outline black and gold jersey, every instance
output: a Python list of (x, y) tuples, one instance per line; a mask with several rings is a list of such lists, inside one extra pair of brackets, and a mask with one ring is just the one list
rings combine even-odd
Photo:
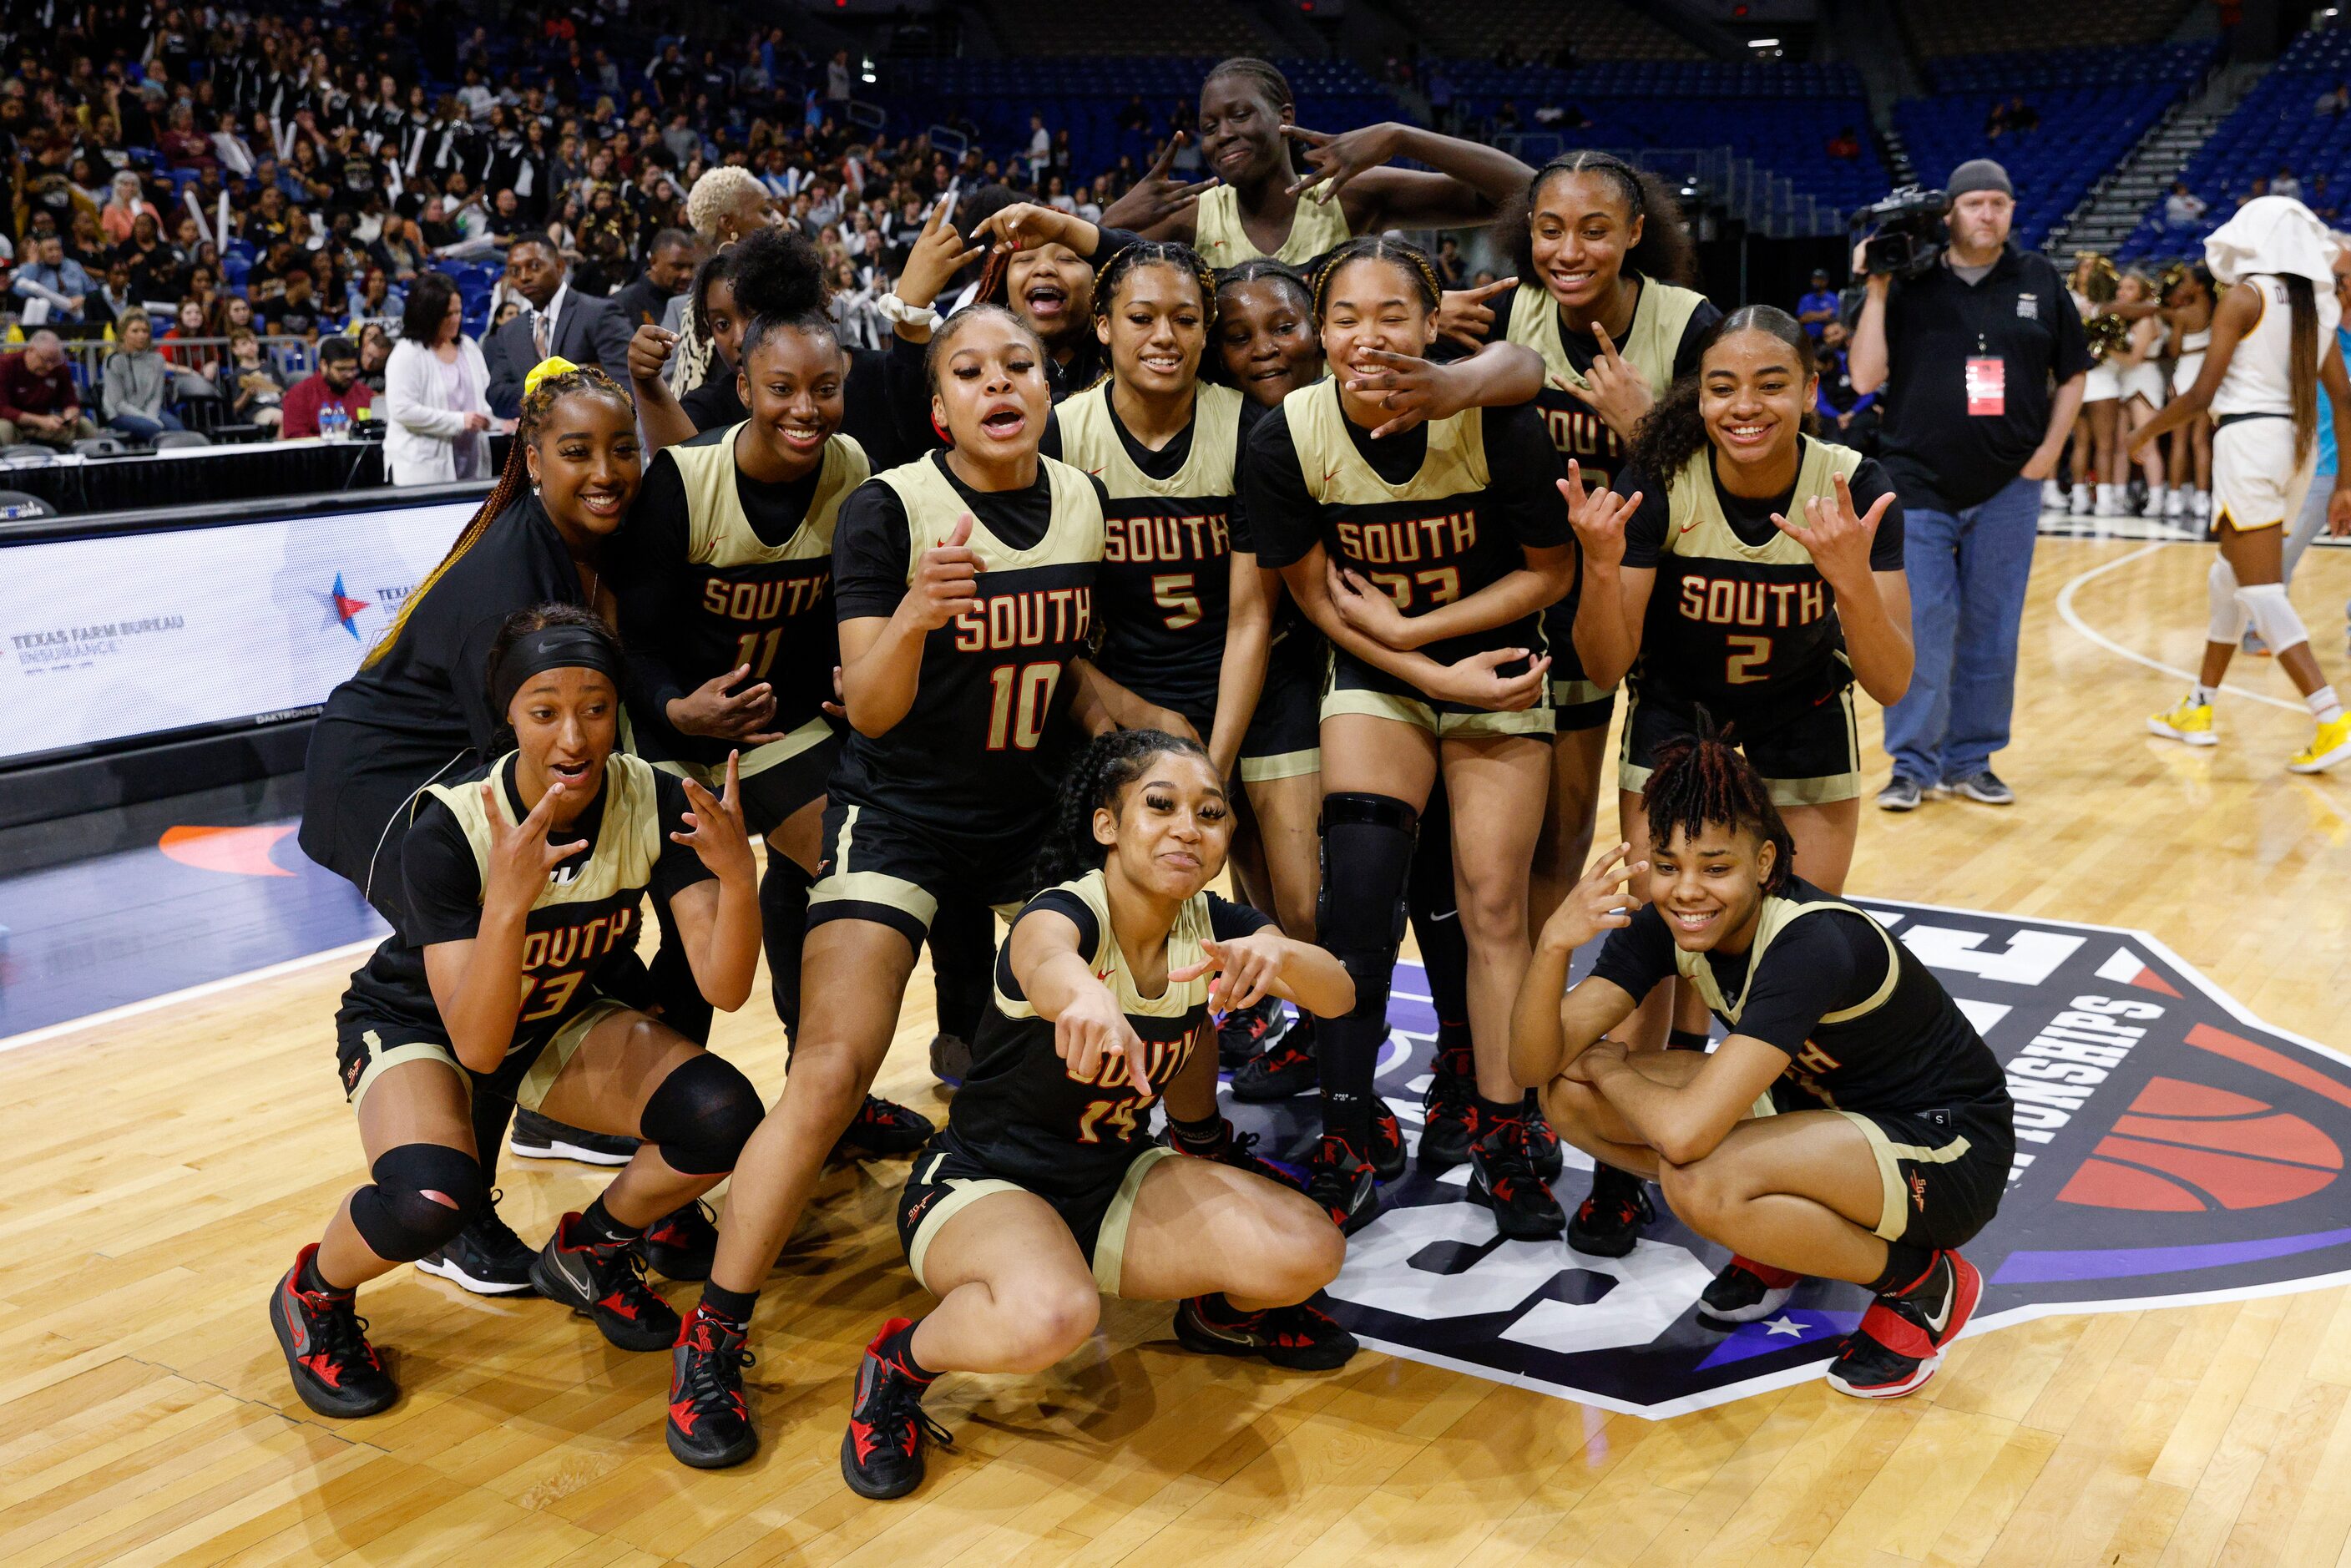
[(1041, 457), (1036, 482), (1023, 491), (974, 491), (951, 474), (942, 452), (870, 478), (845, 503), (835, 535), (835, 609), (841, 621), (894, 614), (925, 551), (946, 540), (967, 512), (974, 518), (969, 542), (981, 560), (975, 604), (956, 621), (927, 634), (914, 707), (879, 737), (852, 733), (832, 781), (833, 799), (893, 810), (951, 835), (997, 841), (1034, 831), (1050, 814), (1071, 740), (1064, 720), (1072, 694), (1068, 667), (1086, 652), (1094, 620), (1093, 596), (1105, 538), (1101, 483), (1070, 465)]
[[(1535, 401), (1562, 459), (1573, 458), (1587, 486), (1606, 486), (1625, 461), (1625, 444), (1590, 403), (1588, 372), (1598, 350), (1595, 339), (1564, 331), (1556, 303), (1539, 282), (1526, 282), (1510, 295), (1503, 339), (1533, 350), (1544, 360), (1546, 380)], [(1698, 371), (1698, 342), (1722, 314), (1704, 295), (1643, 277), (1640, 281), (1632, 324), (1616, 352), (1647, 382), (1652, 398), (1661, 397), (1675, 380)]]
[[(1564, 547), (1573, 540), (1565, 507), (1553, 486), (1561, 466), (1532, 404), (1471, 409), (1377, 441), (1345, 417), (1336, 382), (1327, 380), (1294, 392), (1251, 432), (1243, 470), (1250, 528), (1261, 564), (1279, 569), (1303, 559), (1319, 542), (1334, 563), (1353, 570), (1390, 595), (1405, 616), (1416, 616), (1477, 592), (1525, 565), (1523, 549)], [(1432, 644), (1422, 651), (1442, 664), (1492, 648), (1544, 646), (1538, 615), (1488, 631)]]
[(733, 459), (738, 423), (667, 448), (655, 458), (616, 550), (611, 574), (630, 667), (632, 719), (640, 750), (653, 758), (719, 764), (735, 743), (678, 733), (666, 721), (666, 704), (738, 666), (748, 666), (747, 683), (771, 683), (778, 706), (770, 729), (786, 733), (820, 716), (831, 693), (839, 644), (831, 599), (832, 543), (840, 505), (870, 474), (865, 454), (851, 438), (837, 434), (825, 444), (820, 465), (799, 481), (765, 485), (740, 473)]
[[(1113, 931), (1103, 873), (1097, 870), (1036, 894), (1013, 922), (1044, 910), (1063, 915), (1079, 928), (1079, 948), (1146, 1046), (1147, 1058), (1139, 1065), (1122, 1055), (1106, 1055), (1091, 1077), (1077, 1077), (1055, 1050), (1055, 1025), (1036, 1013), (1011, 971), (1008, 934), (996, 958), (994, 995), (973, 1040), (972, 1066), (950, 1109), (949, 1129), (970, 1154), (1007, 1179), (1050, 1195), (1077, 1197), (1120, 1179), (1137, 1149), (1148, 1141), (1149, 1110), (1166, 1084), (1181, 1069), (1207, 1025), (1209, 977), (1166, 982), (1158, 997), (1143, 996)], [(1200, 961), (1202, 941), (1236, 939), (1271, 924), (1261, 913), (1202, 891), (1185, 904), (1167, 939), (1166, 965), (1171, 973)]]
[(1053, 413), (1061, 459), (1100, 479), (1106, 494), (1104, 547), (1094, 606), (1102, 636), (1096, 661), (1104, 674), (1149, 701), (1189, 715), (1214, 712), (1228, 613), (1240, 443), (1250, 405), (1238, 390), (1203, 382), (1196, 387), (1192, 423), (1158, 453), (1141, 446), (1120, 421), (1112, 402), (1112, 382), (1105, 381), (1060, 404)]
[[(1239, 213), (1238, 190), (1221, 183), (1202, 194), (1196, 206), (1194, 248), (1214, 267), (1222, 271), (1267, 255), (1248, 235)], [(1273, 257), (1300, 268), (1353, 236), (1341, 202), (1315, 200), (1317, 187), (1301, 193), (1295, 207), (1290, 228)]]
[[(1846, 475), (1857, 511), (1865, 512), (1891, 486), (1877, 465), (1847, 448), (1801, 437), (1797, 477), (1788, 494), (1761, 501), (1729, 496), (1719, 486), (1710, 444), (1666, 485), (1632, 474), (1623, 481), (1644, 495), (1643, 506), (1627, 525), (1625, 566), (1656, 570), (1635, 674), (1643, 701), (1684, 710), (1703, 703), (1719, 723), (1759, 731), (1833, 697), (1853, 680), (1833, 594), (1803, 545), (1771, 521), (1776, 512), (1801, 528), (1806, 498), (1834, 497), (1833, 476)], [(1871, 547), (1874, 570), (1900, 570), (1903, 565), (1902, 518), (1897, 500), (1881, 520)]]
[[(688, 808), (681, 783), (636, 757), (616, 752), (608, 758), (600, 793), (572, 823), (551, 831), (549, 840), (586, 846), (555, 868), (528, 915), (520, 1003), (509, 1053), (542, 1043), (596, 996), (598, 973), (635, 948), (642, 900), (648, 890), (662, 900), (712, 874), (691, 849), (670, 840)], [(434, 1026), (440, 1019), (423, 965), (423, 949), (439, 943), (474, 939), (477, 935), (492, 842), (492, 810), (508, 827), (528, 815), (515, 781), (516, 753), (455, 782), (422, 789), (402, 852), (408, 903), (403, 925), (384, 941), (353, 978), (350, 995), (360, 1007), (396, 1022)], [(485, 779), (495, 779), (496, 806), (482, 798)]]
[(1755, 936), (1745, 953), (1692, 952), (1680, 948), (1655, 905), (1644, 905), (1627, 926), (1611, 932), (1592, 974), (1643, 999), (1659, 981), (1677, 975), (1692, 985), (1724, 1027), (1788, 1054), (1787, 1074), (1828, 1107), (1851, 1111), (1912, 1114), (1973, 1104), (2005, 1106), (2009, 1099), (2003, 1070), (1968, 1019), (1927, 967), (1865, 913), (1792, 876), (1780, 892), (1765, 896)]

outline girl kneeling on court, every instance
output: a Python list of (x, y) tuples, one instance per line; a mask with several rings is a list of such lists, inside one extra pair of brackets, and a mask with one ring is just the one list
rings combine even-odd
[(1249, 1007), (1270, 993), (1327, 1019), (1351, 1008), (1354, 988), (1340, 962), (1318, 947), (1285, 937), (1263, 915), (1205, 891), (1224, 867), (1232, 825), (1225, 782), (1196, 741), (1135, 729), (1096, 738), (1068, 776), (1037, 874), (1045, 887), (1022, 908), (997, 957), (994, 998), (975, 1041), (973, 1066), (944, 1130), (918, 1157), (899, 1204), (899, 1227), (914, 1276), (942, 1300), (925, 1319), (885, 1322), (861, 1362), (841, 1461), (848, 1485), (866, 1498), (897, 1498), (921, 1482), (925, 1439), (947, 1440), (920, 1407), (925, 1387), (943, 1371), (1040, 1372), (1056, 1364), (1094, 1332), (1102, 1294), (1176, 1301), (1176, 1335), (1189, 1349), (1317, 1371), (1344, 1364), (1355, 1340), (1308, 1301), (1340, 1270), (1344, 1239), (1312, 1200), (1283, 1185), (1212, 1160), (1183, 1157), (1148, 1134), (1151, 1106), (1195, 1049), (1207, 1048), (1210, 1008)]
[[(1831, 1363), (1827, 1381), (1849, 1396), (1886, 1399), (1925, 1384), (1980, 1298), (1981, 1276), (1957, 1252), (1996, 1212), (2014, 1154), (2011, 1103), (2000, 1063), (1929, 970), (1868, 915), (1794, 875), (1794, 843), (1759, 773), (1735, 747), (1704, 729), (1661, 747), (1643, 792), (1651, 858), (1625, 865), (1629, 844), (1599, 858), (1546, 925), (1513, 1012), (1512, 1071), (1541, 1088), (1543, 1110), (1563, 1138), (1614, 1168), (1658, 1180), (1676, 1216), (1698, 1235), (1778, 1270), (1864, 1283), (1877, 1298)], [(1712, 1053), (1637, 1051), (1609, 1037), (1661, 982), (1678, 975), (1729, 1032)], [(1572, 953), (1605, 931), (1608, 937), (1592, 974), (1566, 991)], [(1788, 1299), (1783, 1287), (1741, 1317), (1767, 1317)], [(1633, 911), (1628, 877), (1646, 901)]]
[(614, 1346), (644, 1352), (670, 1347), (680, 1319), (645, 1283), (635, 1242), (647, 1224), (699, 1197), (725, 1177), (763, 1113), (756, 1089), (739, 1070), (601, 988), (607, 970), (634, 951), (641, 899), (649, 891), (670, 908), (702, 996), (730, 1012), (747, 998), (761, 946), (757, 881), (731, 759), (722, 798), (614, 749), (623, 660), (615, 638), (593, 612), (552, 603), (509, 616), (487, 658), (490, 703), (513, 732), (515, 748), (457, 781), (423, 789), (402, 851), (406, 917), (353, 979), (337, 1016), (339, 1067), (374, 1176), (342, 1203), (320, 1241), (305, 1246), (272, 1293), (269, 1314), (298, 1396), (322, 1416), (361, 1416), (387, 1408), (399, 1395), (353, 1310), (356, 1287), (449, 1242), (486, 1199), (469, 1113), (474, 1096), (491, 1095), (587, 1129), (643, 1138), (643, 1145), (585, 1213), (567, 1213), (529, 1271), (538, 1292), (591, 1318)]

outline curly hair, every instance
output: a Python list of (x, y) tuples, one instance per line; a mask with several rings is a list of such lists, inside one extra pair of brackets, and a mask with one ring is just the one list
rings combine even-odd
[(1040, 891), (1071, 881), (1102, 864), (1108, 852), (1093, 836), (1092, 821), (1096, 810), (1108, 808), (1115, 816), (1123, 792), (1144, 775), (1153, 758), (1172, 753), (1208, 761), (1206, 750), (1197, 741), (1151, 729), (1115, 729), (1096, 737), (1073, 762), (1062, 780), (1052, 820), (1032, 867), (1031, 885)]
[(507, 509), (516, 504), (528, 488), (527, 450), (535, 445), (557, 405), (575, 395), (609, 398), (634, 415), (634, 402), (630, 393), (598, 366), (578, 366), (543, 377), (524, 395), (515, 434), (496, 482), (441, 560), (404, 600), (396, 617), (361, 663), (364, 669), (380, 662), (398, 639), (417, 604)]
[(719, 219), (748, 196), (764, 203), (769, 198), (768, 190), (750, 171), (736, 165), (723, 165), (708, 170), (695, 180), (686, 200), (686, 217), (695, 231), (707, 242), (717, 238)]
[(1771, 800), (1768, 786), (1743, 754), (1729, 740), (1717, 732), (1703, 707), (1698, 714), (1698, 734), (1669, 740), (1659, 748), (1641, 798), (1652, 845), (1662, 849), (1677, 828), (1694, 840), (1709, 824), (1749, 831), (1775, 849), (1773, 863), (1762, 884), (1766, 894), (1780, 892), (1792, 875), (1795, 849), (1792, 834)]
[[(1794, 318), (1775, 306), (1753, 305), (1740, 308), (1717, 321), (1698, 340), (1698, 371), (1675, 381), (1637, 425), (1628, 455), (1628, 465), (1656, 486), (1667, 486), (1707, 444), (1708, 438), (1700, 411), (1700, 390), (1705, 358), (1718, 343), (1740, 331), (1758, 331), (1777, 339), (1794, 351), (1801, 376), (1808, 380), (1815, 373), (1815, 355), (1811, 338)], [(1806, 406), (1799, 426), (1804, 434), (1819, 434), (1819, 420), (1813, 408)]]
[(769, 228), (758, 231), (706, 258), (697, 269), (690, 287), (691, 308), (686, 314), (688, 329), (704, 348), (711, 345), (707, 296), (712, 285), (724, 280), (733, 296), (737, 319), (755, 322), (763, 316), (787, 319), (824, 312), (831, 292), (824, 275), (824, 259), (815, 242), (798, 230)]
[(1311, 296), (1314, 317), (1319, 324), (1326, 311), (1330, 284), (1345, 267), (1359, 261), (1384, 262), (1408, 276), (1425, 310), (1433, 312), (1438, 308), (1443, 291), (1442, 280), (1429, 254), (1416, 244), (1383, 235), (1367, 235), (1348, 239), (1329, 252), (1313, 276)]
[(1544, 184), (1570, 174), (1587, 173), (1604, 177), (1616, 188), (1627, 225), (1645, 219), (1642, 239), (1625, 256), (1624, 264), (1644, 277), (1681, 287), (1695, 287), (1698, 280), (1695, 247), (1682, 221), (1678, 197), (1659, 176), (1605, 152), (1585, 150), (1565, 152), (1552, 159), (1534, 174), (1523, 194), (1495, 219), (1497, 230), (1509, 235), (1513, 267), (1520, 279), (1532, 282), (1540, 277), (1533, 262), (1531, 220)]

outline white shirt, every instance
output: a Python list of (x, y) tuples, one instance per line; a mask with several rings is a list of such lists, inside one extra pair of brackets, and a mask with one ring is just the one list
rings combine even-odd
[[(2215, 417), (2243, 413), (2293, 415), (2291, 308), (2284, 283), (2274, 276), (2262, 275), (2245, 280), (2262, 291), (2264, 309), (2255, 326), (2237, 344), (2210, 406)], [(2314, 290), (2317, 321), (2314, 347), (2321, 362), (2334, 343), (2342, 311), (2334, 291), (2321, 287)]]
[[(535, 333), (538, 322), (543, 320), (545, 324), (545, 341), (549, 346), (546, 352), (552, 353), (561, 310), (568, 301), (569, 287), (568, 277), (562, 282), (544, 310), (532, 312)], [(527, 311), (531, 309), (527, 299), (524, 304)]]

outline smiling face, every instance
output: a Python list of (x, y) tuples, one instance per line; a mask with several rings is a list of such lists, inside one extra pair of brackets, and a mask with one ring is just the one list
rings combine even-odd
[(1159, 262), (1130, 267), (1119, 279), (1107, 313), (1095, 322), (1096, 336), (1109, 349), (1116, 380), (1140, 392), (1163, 395), (1179, 393), (1193, 386), (1207, 338), (1207, 308), (1197, 278), (1186, 269)]
[(1190, 898), (1222, 872), (1232, 835), (1231, 808), (1221, 781), (1207, 760), (1189, 753), (1170, 751), (1147, 758), (1137, 778), (1121, 791), (1113, 807), (1097, 808), (1092, 820), (1093, 838), (1110, 851), (1107, 870), (1131, 887), (1173, 903)]
[[(1436, 320), (1423, 292), (1425, 284), (1407, 265), (1387, 259), (1367, 257), (1345, 262), (1326, 284), (1321, 333), (1324, 353), (1334, 371), (1376, 371), (1385, 368), (1373, 357), (1374, 350), (1415, 357), (1424, 356), (1436, 338)], [(1342, 391), (1343, 404), (1356, 423), (1373, 428), (1392, 417), (1376, 392), (1351, 393)]]
[(1677, 947), (1693, 952), (1711, 951), (1729, 943), (1729, 951), (1741, 951), (1752, 939), (1767, 883), (1777, 862), (1777, 848), (1748, 829), (1707, 822), (1695, 836), (1677, 825), (1662, 843), (1653, 844), (1645, 896), (1658, 909)]
[(738, 392), (749, 411), (749, 432), (800, 471), (819, 460), (825, 444), (840, 428), (845, 412), (843, 355), (828, 335), (787, 329), (768, 331), (739, 369)]
[(1803, 372), (1797, 350), (1772, 333), (1752, 329), (1726, 334), (1706, 350), (1700, 371), (1699, 413), (1708, 434), (1725, 461), (1746, 468), (1767, 465), (1792, 455), (1801, 432), (1802, 414), (1812, 404), (1818, 382)]
[(1286, 282), (1261, 277), (1218, 289), (1216, 331), (1227, 372), (1250, 400), (1270, 408), (1291, 392), (1312, 382), (1322, 372), (1322, 348), (1307, 301)]
[(558, 399), (541, 419), (526, 454), (528, 475), (550, 519), (568, 540), (606, 537), (619, 529), (640, 487), (643, 463), (632, 407), (621, 398), (587, 391), (574, 391)]
[(615, 743), (620, 701), (611, 679), (601, 672), (580, 667), (559, 667), (529, 676), (510, 703), (507, 716), (515, 730), (518, 753), (516, 781), (526, 806), (535, 806), (550, 784), (560, 781), (572, 810), (555, 813), (565, 820), (590, 803), (602, 785), (605, 768)]
[(1293, 106), (1271, 102), (1263, 83), (1249, 72), (1234, 71), (1208, 78), (1202, 86), (1196, 135), (1207, 169), (1228, 184), (1254, 183), (1257, 179), (1290, 171), (1282, 126), (1294, 122)]
[(1556, 301), (1573, 309), (1593, 309), (1618, 282), (1624, 261), (1642, 238), (1646, 219), (1631, 215), (1619, 182), (1598, 172), (1583, 171), (1555, 174), (1537, 187), (1529, 217), (1531, 255), (1537, 277)]
[(1050, 345), (1081, 329), (1091, 314), (1093, 272), (1088, 262), (1064, 245), (1050, 244), (1015, 254), (1006, 267), (1007, 297), (1011, 308)]
[(1051, 401), (1037, 343), (1018, 323), (989, 310), (967, 313), (968, 324), (956, 329), (944, 349), (933, 391), (933, 418), (948, 432), (954, 446), (977, 462), (1012, 463), (1037, 451)]

